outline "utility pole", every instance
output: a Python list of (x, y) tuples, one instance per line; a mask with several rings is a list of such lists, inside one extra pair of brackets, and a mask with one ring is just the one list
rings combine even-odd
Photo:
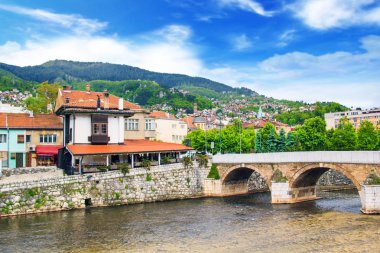
[(219, 116), (219, 153), (222, 154), (222, 148), (221, 135), (221, 131), (222, 125), (221, 121), (223, 113), (221, 109), (219, 109), (216, 111), (216, 115)]
[(240, 115), (239, 117), (240, 131), (240, 155), (242, 152), (242, 120)]

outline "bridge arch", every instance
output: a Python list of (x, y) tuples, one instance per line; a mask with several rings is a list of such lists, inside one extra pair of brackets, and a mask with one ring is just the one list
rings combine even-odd
[(267, 170), (262, 170), (259, 168), (255, 166), (249, 165), (245, 165), (239, 164), (241, 165), (236, 165), (231, 167), (222, 175), (221, 180), (222, 184), (224, 185), (229, 182), (231, 181), (248, 180), (254, 171), (258, 173), (264, 180), (270, 190), (271, 188), (271, 183), (272, 173), (269, 174), (271, 175), (267, 175)]
[(304, 166), (297, 170), (294, 174), (289, 181), (290, 188), (297, 188), (302, 187), (315, 186), (322, 174), (331, 169), (335, 170), (341, 173), (349, 179), (350, 179), (359, 192), (361, 189), (361, 185), (357, 179), (346, 169), (342, 166), (337, 164), (329, 163), (313, 163)]

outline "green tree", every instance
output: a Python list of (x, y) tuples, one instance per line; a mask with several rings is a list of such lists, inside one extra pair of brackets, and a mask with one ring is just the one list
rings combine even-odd
[(41, 113), (46, 113), (47, 111), (47, 102), (44, 98), (40, 97), (29, 97), (23, 102), (26, 109), (33, 112), (34, 114)]
[(261, 131), (260, 129), (257, 133), (255, 143), (255, 149), (256, 153), (261, 153), (263, 152), (262, 141), (261, 135)]
[(46, 81), (38, 85), (37, 92), (38, 97), (43, 98), (46, 102), (46, 103), (51, 105), (51, 108), (54, 108), (55, 103), (58, 92), (58, 89), (62, 87), (60, 85), (59, 83), (54, 83), (50, 84)]
[(331, 145), (332, 150), (338, 150), (342, 151), (349, 150), (355, 150), (357, 145), (357, 139), (356, 132), (353, 126), (348, 120), (347, 118), (342, 118), (339, 125), (337, 129), (335, 129), (330, 140), (328, 141), (332, 144)]
[(372, 123), (368, 121), (362, 121), (360, 127), (358, 131), (358, 149), (361, 150), (375, 150), (379, 142), (379, 138), (378, 133), (376, 133), (375, 129)]
[(284, 129), (281, 129), (280, 132), (279, 136), (277, 140), (277, 147), (276, 151), (279, 152), (285, 152), (286, 150), (286, 137)]
[(267, 141), (272, 130), (274, 133), (274, 138), (277, 139), (277, 133), (276, 133), (274, 125), (268, 122), (267, 122), (264, 127), (264, 128), (261, 129), (261, 135), (262, 151), (264, 152), (268, 152)]
[(319, 117), (315, 117), (305, 121), (304, 125), (296, 128), (295, 132), (297, 140), (299, 141), (301, 150), (306, 151), (316, 151), (325, 150), (326, 146), (326, 124), (323, 119)]
[(332, 128), (326, 131), (326, 150), (335, 150), (333, 146), (332, 139), (333, 139), (334, 131), (336, 131)]
[(297, 149), (297, 143), (292, 132), (289, 132), (287, 135), (286, 142), (285, 147), (286, 145), (286, 151), (296, 151)]
[(268, 138), (266, 142), (267, 152), (276, 152), (277, 150), (277, 141), (275, 133), (275, 130), (272, 128), (268, 137)]

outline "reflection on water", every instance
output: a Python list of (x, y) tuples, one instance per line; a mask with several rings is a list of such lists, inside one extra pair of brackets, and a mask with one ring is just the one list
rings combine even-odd
[(380, 228), (380, 216), (368, 216), (360, 214), (360, 199), (356, 191), (320, 193), (323, 199), (290, 205), (271, 205), (269, 192), (236, 197), (197, 199), (95, 209), (6, 218), (0, 220), (0, 252), (95, 252), (102, 251), (125, 252), (155, 252), (159, 251), (214, 252), (379, 252)]

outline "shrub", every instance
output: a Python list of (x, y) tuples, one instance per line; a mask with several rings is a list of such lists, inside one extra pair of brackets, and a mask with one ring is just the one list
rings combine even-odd
[(144, 169), (149, 170), (150, 170), (151, 166), (151, 161), (146, 159), (143, 159), (141, 163), (141, 165)]
[(124, 176), (126, 176), (126, 174), (128, 174), (130, 169), (129, 165), (126, 163), (122, 163), (124, 164), (119, 164), (118, 167), (121, 171)]
[(216, 179), (216, 180), (220, 179), (220, 177), (219, 173), (217, 169), (217, 166), (214, 164), (212, 164), (210, 171), (207, 177), (207, 178)]
[(282, 172), (279, 170), (277, 168), (273, 175), (272, 180), (276, 183), (281, 183), (288, 182), (288, 178), (285, 176), (283, 176)]
[(170, 158), (168, 156), (164, 156), (162, 159), (163, 163), (165, 164), (169, 164), (170, 162)]
[(146, 181), (151, 181), (152, 180), (152, 176), (149, 174), (147, 174), (146, 177)]
[(107, 171), (110, 167), (106, 165), (100, 165), (96, 166), (96, 169), (102, 172), (103, 172)]
[(366, 185), (380, 185), (380, 177), (376, 175), (376, 173), (375, 172), (371, 172), (367, 177), (364, 183)]
[(193, 162), (191, 158), (192, 157), (188, 157), (188, 156), (184, 158), (183, 161), (184, 168), (187, 169), (191, 168), (193, 166)]
[(203, 155), (200, 155), (196, 156), (196, 160), (198, 163), (200, 168), (206, 168), (208, 164), (208, 158), (207, 154)]

